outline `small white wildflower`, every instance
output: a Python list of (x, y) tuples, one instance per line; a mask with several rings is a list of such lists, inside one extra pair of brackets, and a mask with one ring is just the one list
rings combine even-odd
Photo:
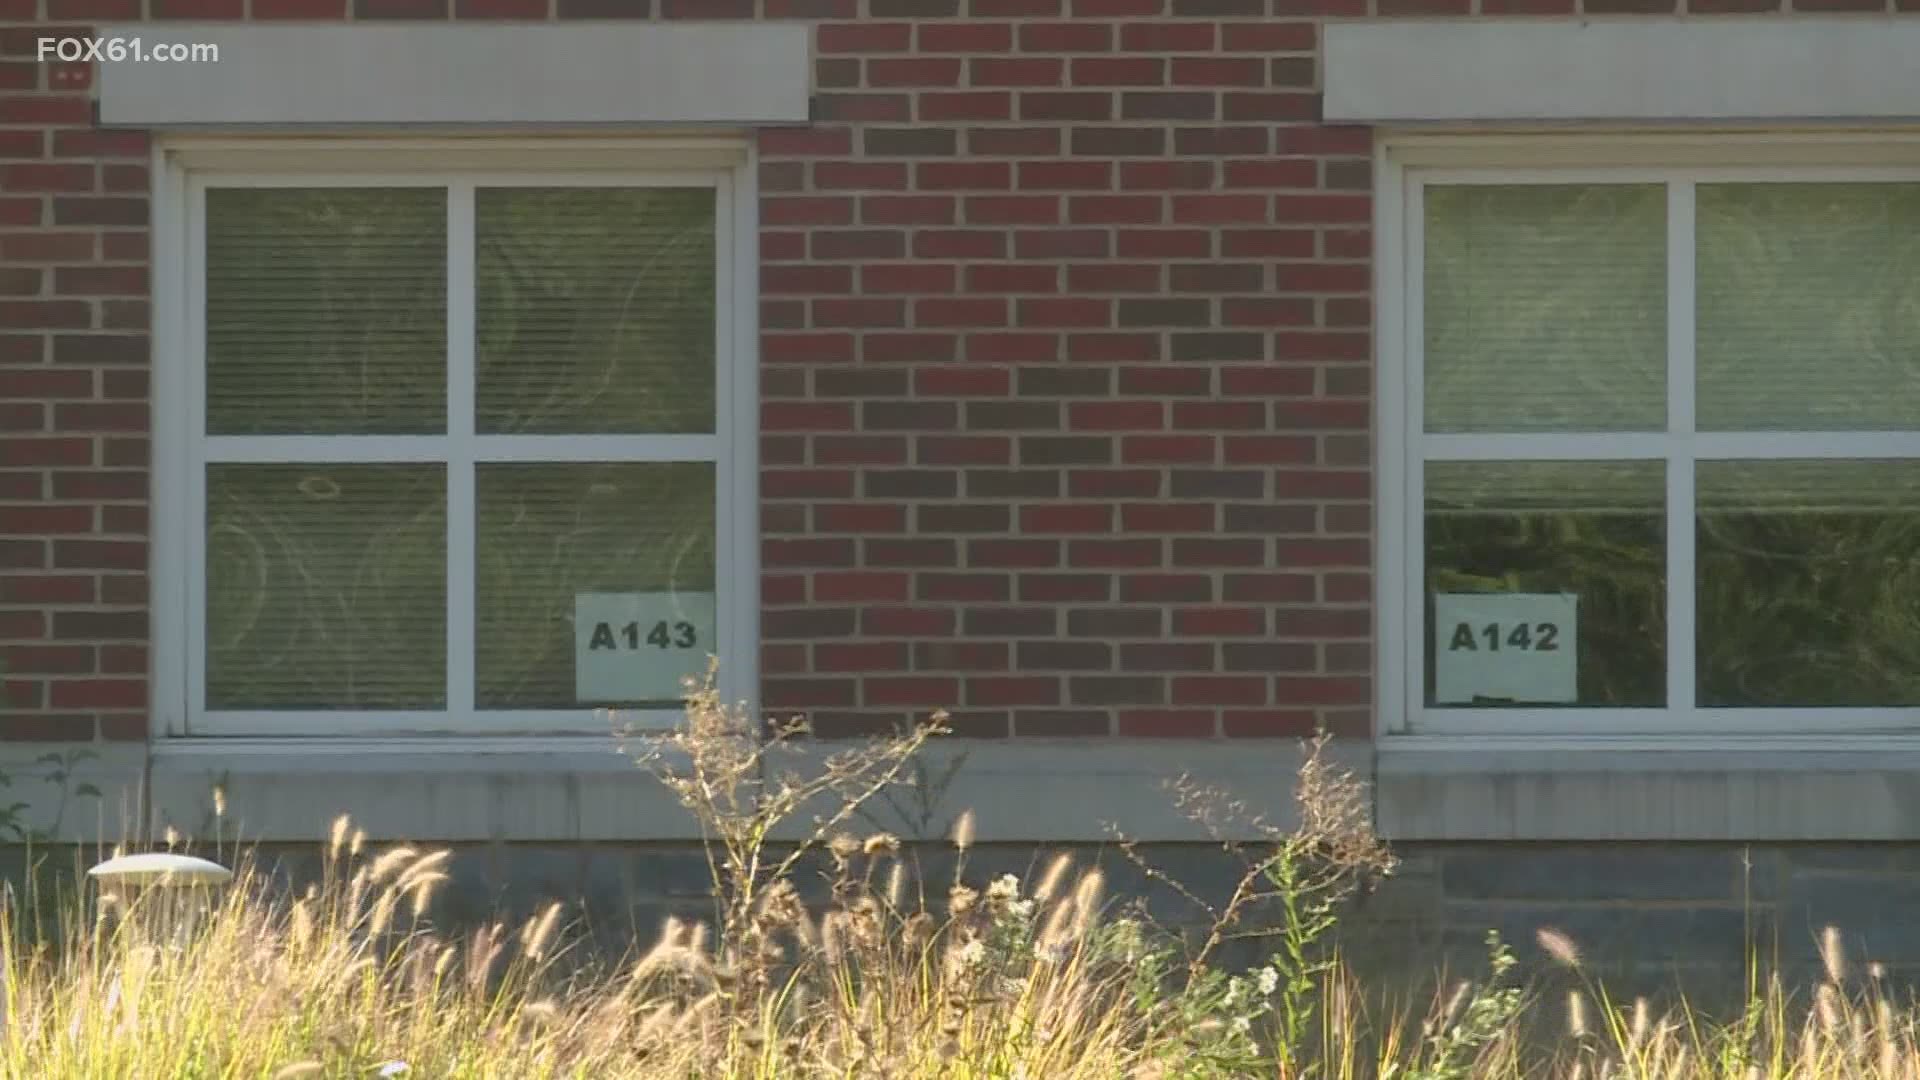
[(957, 962), (964, 968), (969, 968), (984, 962), (986, 955), (986, 946), (982, 940), (975, 939), (959, 949), (956, 955)]
[(1238, 1000), (1242, 987), (1241, 979), (1235, 978), (1230, 981), (1228, 989), (1222, 1000), (1222, 1007), (1230, 1007)]
[(1034, 909), (1034, 900), (1020, 900), (1010, 904), (1008, 910), (1011, 916), (1017, 919), (1024, 920), (1030, 918)]
[(1249, 1018), (1245, 1016), (1241, 1016), (1236, 1018), (1232, 1021), (1231, 1030), (1237, 1034), (1245, 1034), (1249, 1032), (1251, 1024)]
[(408, 1075), (412, 1071), (410, 1065), (402, 1061), (395, 1060), (384, 1063), (380, 1066), (376, 1075), (384, 1080), (390, 1080), (390, 1078)]
[(1263, 995), (1272, 995), (1279, 985), (1279, 972), (1274, 968), (1270, 966), (1259, 970), (1257, 977), (1259, 989)]
[(1018, 898), (1020, 889), (1019, 879), (1011, 873), (1003, 875), (991, 883), (987, 891), (988, 900), (995, 900), (1010, 903)]

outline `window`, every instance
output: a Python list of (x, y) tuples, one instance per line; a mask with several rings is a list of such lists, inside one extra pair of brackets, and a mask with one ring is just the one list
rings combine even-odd
[[(194, 168), (190, 149), (171, 175), (183, 271), (169, 361), (175, 367), (160, 480), (181, 497), (169, 537), (184, 578), (160, 616), (179, 629), (176, 734), (307, 735), (608, 731), (607, 708), (642, 726), (677, 717), (682, 677), (702, 671), (711, 653), (750, 670), (752, 446), (750, 304), (741, 283), (741, 169), (615, 153), (612, 162), (526, 172), (539, 148), (496, 148), (484, 168), (446, 172), (449, 155), (363, 148), (347, 172), (290, 149), (210, 154), (225, 167)], [(730, 666), (729, 691), (751, 684)]]
[[(1568, 160), (1566, 166), (1484, 166), (1465, 149), (1410, 155), (1389, 169), (1382, 221), (1392, 272), (1383, 297), (1383, 718), (1388, 730), (1414, 734), (1523, 733), (1815, 732), (1920, 728), (1920, 167), (1837, 166), (1817, 148), (1741, 146), (1717, 162), (1698, 140), (1681, 165), (1614, 164), (1607, 149), (1557, 154), (1510, 140), (1491, 159)], [(1657, 161), (1660, 140), (1615, 157)]]

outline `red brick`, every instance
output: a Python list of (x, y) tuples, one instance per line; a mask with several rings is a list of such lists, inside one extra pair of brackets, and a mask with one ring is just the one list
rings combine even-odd
[(900, 190), (907, 186), (908, 170), (904, 163), (874, 162), (823, 161), (816, 164), (813, 169), (814, 186), (823, 190), (847, 189)]
[(1216, 24), (1208, 22), (1158, 23), (1152, 22), (1139, 22), (1122, 25), (1121, 30), (1121, 48), (1132, 51), (1164, 53), (1187, 52), (1211, 52), (1216, 40)]
[(146, 267), (91, 267), (60, 267), (54, 273), (54, 292), (59, 295), (72, 296), (114, 295), (119, 296), (144, 296), (149, 292)]
[(878, 87), (937, 87), (954, 86), (959, 84), (962, 68), (960, 59), (925, 57), (913, 57), (896, 59), (870, 59), (866, 63), (868, 85)]
[(1294, 464), (1311, 462), (1314, 457), (1314, 438), (1306, 436), (1276, 435), (1230, 436), (1224, 440), (1224, 459), (1227, 464)]
[(1050, 161), (1046, 162), (1022, 162), (1019, 169), (1019, 187), (1023, 190), (1089, 189), (1104, 190), (1113, 187), (1113, 168), (1111, 163), (1096, 161)]
[(1211, 710), (1132, 709), (1119, 711), (1117, 718), (1117, 731), (1120, 736), (1143, 737), (1204, 738), (1216, 735), (1216, 716)]
[(1258, 52), (1311, 51), (1316, 48), (1316, 27), (1312, 22), (1253, 22), (1225, 24), (1222, 28), (1221, 45), (1225, 51), (1254, 51)]
[(1104, 258), (1110, 255), (1108, 231), (1101, 229), (1045, 229), (1041, 230), (1022, 230), (1014, 232), (1014, 250), (1016, 258), (1029, 259), (1084, 258)]
[(1265, 704), (1268, 700), (1267, 680), (1259, 676), (1176, 676), (1171, 681), (1171, 701), (1178, 706), (1209, 705), (1249, 706)]
[(979, 87), (998, 86), (1020, 87), (1029, 86), (1055, 86), (1060, 85), (1066, 62), (1056, 58), (975, 58), (969, 61), (968, 69), (971, 84)]
[(1227, 709), (1222, 711), (1222, 733), (1228, 737), (1309, 737), (1317, 731), (1315, 714), (1311, 710), (1285, 709)]
[(1025, 506), (1020, 509), (1020, 529), (1026, 532), (1053, 533), (1105, 533), (1113, 530), (1113, 506), (1101, 504), (1054, 504)]
[(910, 48), (912, 24), (892, 22), (845, 22), (821, 24), (815, 32), (815, 43), (821, 53), (905, 52)]
[(966, 267), (964, 278), (965, 289), (970, 292), (1050, 293), (1058, 290), (1059, 274), (1055, 266), (1040, 264), (1008, 263), (1004, 264), (977, 264)]
[(1118, 234), (1117, 254), (1124, 258), (1206, 258), (1212, 255), (1213, 234), (1208, 230), (1188, 229), (1121, 229)]
[(18, 536), (44, 536), (58, 534), (81, 534), (93, 532), (94, 512), (90, 505), (45, 505), (7, 506), (4, 515), (4, 532)]
[(0, 467), (22, 467), (92, 464), (94, 449), (92, 441), (84, 437), (62, 437), (16, 437), (0, 438)]
[(37, 158), (42, 156), (44, 152), (45, 139), (42, 132), (35, 130), (0, 130), (0, 160), (22, 158)]
[(763, 431), (849, 431), (855, 428), (854, 410), (850, 404), (831, 402), (762, 402), (761, 407), (761, 427)]
[(901, 265), (869, 265), (862, 268), (860, 284), (863, 292), (870, 294), (903, 293), (913, 294), (950, 293), (956, 289), (956, 269), (951, 265), (917, 263)]
[(1293, 228), (1289, 229), (1226, 229), (1221, 234), (1221, 255), (1227, 257), (1308, 258), (1315, 253), (1315, 238), (1311, 229)]
[(1163, 86), (1166, 80), (1166, 62), (1158, 58), (1127, 56), (1123, 57), (1083, 57), (1072, 60), (1070, 80), (1073, 85), (1085, 87), (1102, 86)]
[(955, 198), (945, 195), (900, 195), (896, 196), (870, 196), (862, 198), (860, 204), (861, 220), (864, 224), (915, 225), (945, 225), (954, 223), (956, 206)]
[(55, 708), (145, 708), (147, 701), (147, 689), (145, 679), (108, 679), (95, 677), (83, 680), (58, 680), (51, 682), (50, 705)]
[(966, 704), (977, 706), (1044, 705), (1058, 704), (1060, 700), (1060, 681), (1057, 677), (1027, 675), (1015, 677), (973, 677), (966, 680)]
[(1013, 188), (1012, 169), (1010, 163), (993, 161), (963, 161), (959, 162), (923, 162), (915, 167), (915, 186), (923, 190), (1007, 190)]
[(159, 18), (237, 19), (245, 16), (245, 0), (153, 0), (152, 9), (153, 17)]
[(964, 91), (951, 93), (926, 92), (918, 96), (918, 118), (923, 121), (989, 120), (1006, 120), (1012, 117), (1012, 94), (1006, 91)]
[(913, 253), (916, 258), (1004, 258), (1007, 253), (1007, 241), (1005, 232), (986, 230), (938, 230), (922, 229), (915, 231)]
[(0, 96), (0, 123), (15, 124), (58, 124), (85, 125), (90, 123), (92, 114), (90, 99), (82, 96), (37, 96), (4, 94)]
[(1069, 219), (1072, 223), (1085, 225), (1104, 224), (1149, 225), (1161, 222), (1164, 218), (1165, 201), (1160, 197), (1153, 195), (1086, 195), (1069, 198)]
[(764, 155), (772, 157), (814, 156), (846, 156), (852, 153), (852, 130), (844, 127), (810, 127), (806, 128), (760, 128), (757, 134), (759, 150)]
[(1022, 333), (969, 333), (965, 339), (965, 358), (971, 363), (1050, 363), (1059, 359), (1060, 339), (1057, 334), (1020, 332)]
[(345, 18), (347, 11), (346, 0), (252, 0), (252, 17), (263, 19), (332, 19)]
[[(1055, 92), (1025, 92), (1020, 94), (1020, 119), (1027, 121), (1108, 121), (1113, 117), (1113, 101), (1111, 93), (1087, 91), (1059, 91)], [(1050, 147), (1040, 152), (1054, 152)]]
[(58, 20), (111, 19), (118, 20), (138, 19), (141, 15), (141, 0), (46, 0), (47, 18)]
[(1243, 87), (1264, 85), (1266, 81), (1266, 66), (1263, 60), (1250, 58), (1202, 57), (1175, 57), (1171, 63), (1172, 84), (1178, 86), (1228, 86)]
[(1103, 24), (1078, 22), (1057, 23), (1026, 23), (1019, 28), (1019, 48), (1026, 52), (1098, 52), (1110, 49), (1112, 40), (1111, 28)]
[(1018, 303), (1018, 324), (1023, 327), (1093, 328), (1109, 326), (1112, 320), (1112, 302), (1106, 299), (1077, 297), (1021, 299)]
[(1006, 368), (969, 366), (953, 368), (943, 367), (918, 369), (915, 374), (914, 387), (918, 394), (929, 396), (1002, 397), (1011, 392), (1011, 378)]
[(861, 680), (863, 703), (871, 706), (886, 705), (901, 705), (943, 707), (960, 703), (959, 682), (956, 678), (916, 676), (912, 677), (871, 677)]
[(964, 201), (964, 219), (970, 224), (1050, 224), (1060, 221), (1061, 200), (1054, 196), (1006, 195), (1002, 196), (969, 196)]
[(959, 52), (963, 53), (1002, 52), (1012, 48), (1013, 34), (1010, 24), (977, 22), (931, 23), (919, 24), (917, 46), (923, 52)]

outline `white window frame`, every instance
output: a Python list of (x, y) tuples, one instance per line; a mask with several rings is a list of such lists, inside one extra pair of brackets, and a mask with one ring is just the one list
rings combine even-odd
[[(1695, 515), (1671, 510), (1693, 504), (1695, 464), (1702, 460), (1826, 459), (1920, 459), (1920, 431), (1694, 433), (1694, 194), (1698, 183), (1920, 181), (1920, 134), (1911, 131), (1701, 132), (1648, 134), (1538, 132), (1483, 135), (1388, 134), (1376, 146), (1377, 429), (1376, 692), (1378, 729), (1383, 737), (1468, 736), (1594, 736), (1636, 739), (1714, 735), (1775, 736), (1920, 732), (1920, 707), (1701, 708), (1695, 704)], [(1665, 183), (1667, 194), (1667, 430), (1655, 433), (1427, 434), (1424, 429), (1422, 366), (1423, 188), (1429, 184), (1587, 183)], [(1665, 460), (1667, 598), (1666, 705), (1646, 708), (1470, 708), (1426, 706), (1424, 689), (1424, 464), (1436, 460)]]
[[(153, 606), (153, 696), (156, 730), (174, 738), (534, 735), (607, 735), (616, 725), (658, 731), (680, 720), (680, 709), (484, 710), (474, 706), (475, 464), (488, 461), (571, 462), (713, 461), (716, 470), (715, 577), (720, 690), (727, 701), (751, 701), (756, 691), (759, 604), (758, 539), (757, 219), (754, 154), (739, 137), (672, 138), (316, 139), (209, 138), (161, 140), (154, 153)], [(448, 429), (445, 435), (293, 436), (209, 436), (205, 434), (204, 296), (205, 193), (209, 187), (424, 186), (448, 191), (447, 313)], [(442, 462), (448, 466), (447, 708), (443, 710), (208, 711), (205, 707), (205, 467), (212, 462)], [(713, 435), (486, 435), (474, 433), (474, 191), (495, 186), (562, 187), (708, 186), (716, 190), (716, 415)]]

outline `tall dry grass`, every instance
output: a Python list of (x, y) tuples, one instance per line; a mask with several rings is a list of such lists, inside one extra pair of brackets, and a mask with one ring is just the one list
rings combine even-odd
[[(894, 781), (927, 734), (916, 731), (838, 756), (824, 774), (783, 771), (779, 748), (714, 698), (710, 686), (694, 689), (688, 728), (641, 755), (704, 826), (716, 882), (712, 918), (670, 920), (650, 947), (613, 965), (582, 964), (568, 908), (557, 902), (520, 921), (451, 935), (430, 918), (451, 855), (402, 845), (371, 850), (343, 817), (324, 846), (320, 879), (297, 891), (245, 852), (231, 886), (183, 905), (172, 893), (57, 900), (62, 930), (9, 897), (0, 907), (0, 1076), (24, 1078), (567, 1077), (590, 1078), (1233, 1078), (1799, 1078), (1920, 1079), (1919, 1017), (1875, 967), (1850, 965), (1835, 933), (1825, 941), (1826, 972), (1802, 995), (1753, 971), (1747, 1009), (1728, 1020), (1612, 999), (1573, 942), (1552, 932), (1529, 944), (1564, 968), (1571, 993), (1545, 993), (1521, 984), (1510, 947), (1490, 937), (1488, 965), (1476, 978), (1447, 985), (1421, 1009), (1393, 1005), (1395, 988), (1364, 985), (1338, 960), (1340, 902), (1392, 859), (1366, 825), (1362, 789), (1309, 748), (1298, 825), (1235, 829), (1246, 875), (1223, 904), (1188, 891), (1205, 918), (1196, 935), (1165, 934), (1109, 893), (1102, 872), (1060, 854), (1024, 878), (966, 879), (972, 826), (964, 816), (951, 839), (959, 855), (952, 880), (916, 881), (896, 837), (847, 830), (859, 803)], [(1201, 821), (1222, 824), (1237, 808), (1214, 793), (1183, 785), (1177, 796)], [(1226, 944), (1258, 934), (1272, 958), (1248, 971), (1225, 967)], [(802, 899), (814, 867), (823, 869), (819, 903)], [(801, 844), (774, 844), (798, 817)]]

